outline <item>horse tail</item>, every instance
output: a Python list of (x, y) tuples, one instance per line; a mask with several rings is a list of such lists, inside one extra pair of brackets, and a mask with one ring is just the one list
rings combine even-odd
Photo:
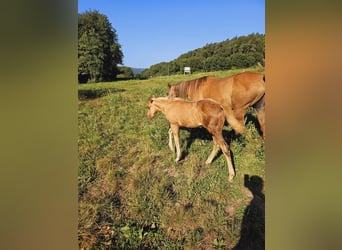
[(244, 125), (239, 122), (234, 115), (231, 108), (229, 107), (223, 107), (225, 116), (227, 121), (237, 134), (238, 133), (243, 133), (245, 128)]

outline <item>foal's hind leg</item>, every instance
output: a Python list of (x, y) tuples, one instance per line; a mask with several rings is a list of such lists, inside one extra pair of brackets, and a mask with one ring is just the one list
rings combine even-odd
[(211, 153), (207, 159), (205, 163), (208, 164), (210, 164), (215, 156), (216, 156), (219, 149), (219, 146), (215, 140), (214, 136), (213, 139), (213, 149)]
[(226, 159), (228, 167), (229, 181), (229, 182), (233, 182), (232, 181), (235, 175), (235, 173), (231, 159), (230, 154), (230, 153), (228, 145), (224, 140), (222, 134), (218, 134), (214, 135), (214, 136), (217, 143), (220, 147)]

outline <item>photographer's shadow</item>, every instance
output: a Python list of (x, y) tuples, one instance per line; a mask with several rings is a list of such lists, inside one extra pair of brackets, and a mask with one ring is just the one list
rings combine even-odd
[(262, 194), (264, 180), (258, 176), (253, 176), (245, 175), (244, 185), (252, 192), (253, 198), (248, 206), (246, 207), (241, 225), (240, 239), (237, 245), (232, 250), (258, 250), (265, 249), (265, 197), (263, 193)]

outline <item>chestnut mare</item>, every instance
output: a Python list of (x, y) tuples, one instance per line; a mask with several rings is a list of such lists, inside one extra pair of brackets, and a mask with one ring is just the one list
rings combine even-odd
[(196, 101), (206, 98), (214, 99), (222, 105), (224, 109), (227, 121), (237, 133), (242, 133), (244, 130), (244, 116), (248, 107), (253, 107), (256, 111), (258, 120), (263, 134), (263, 138), (265, 138), (265, 77), (263, 73), (248, 72), (244, 72), (232, 76), (223, 78), (205, 77), (178, 83), (172, 85), (168, 84), (168, 89), (167, 94), (169, 98), (177, 97), (188, 98), (191, 100)]
[(177, 154), (176, 163), (180, 160), (181, 156), (179, 140), (179, 127), (194, 128), (201, 126), (207, 129), (212, 136), (214, 145), (211, 153), (207, 159), (205, 164), (210, 164), (220, 148), (222, 151), (227, 161), (229, 177), (229, 183), (233, 180), (235, 173), (231, 159), (228, 145), (223, 138), (222, 131), (225, 120), (225, 116), (223, 108), (219, 103), (211, 99), (205, 99), (194, 102), (185, 101), (184, 99), (176, 98), (171, 100), (166, 97), (161, 97), (157, 98), (149, 98), (147, 117), (151, 120), (157, 112), (162, 112), (170, 123), (169, 136), (169, 147), (174, 152), (174, 148), (172, 140), (172, 133), (174, 138)]

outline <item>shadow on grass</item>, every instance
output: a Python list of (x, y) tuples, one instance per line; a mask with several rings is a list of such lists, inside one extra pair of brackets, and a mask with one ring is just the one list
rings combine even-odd
[(241, 225), (240, 239), (237, 245), (232, 250), (261, 250), (265, 249), (265, 197), (262, 192), (263, 188), (263, 179), (258, 176), (254, 176), (244, 175), (244, 186), (248, 188), (253, 194), (253, 198), (248, 206), (246, 207)]
[(103, 89), (99, 88), (97, 89), (93, 88), (95, 89), (79, 89), (78, 92), (78, 99), (81, 100), (94, 99), (108, 95), (114, 93), (126, 91), (124, 89), (112, 88)]
[(262, 132), (260, 124), (256, 116), (250, 112), (247, 112), (245, 118), (245, 125), (249, 123), (252, 123), (255, 127), (261, 137), (263, 136), (263, 132)]
[[(182, 128), (182, 129), (187, 131), (190, 133), (189, 136), (186, 141), (186, 148), (184, 152), (182, 152), (181, 161), (182, 163), (189, 153), (190, 148), (193, 143), (196, 139), (198, 139), (206, 141), (212, 141), (212, 137), (210, 133), (203, 127), (199, 127), (197, 128)], [(240, 139), (241, 139), (241, 135), (237, 134), (232, 130), (229, 131), (223, 130), (223, 137), (229, 147), (230, 143), (235, 140)], [(222, 152), (220, 149), (215, 157), (214, 156), (213, 162), (218, 158), (221, 156)], [(230, 152), (230, 154), (232, 161), (234, 167), (234, 157), (233, 153), (229, 148)], [(210, 146), (212, 150), (213, 145), (213, 141), (211, 145)]]

